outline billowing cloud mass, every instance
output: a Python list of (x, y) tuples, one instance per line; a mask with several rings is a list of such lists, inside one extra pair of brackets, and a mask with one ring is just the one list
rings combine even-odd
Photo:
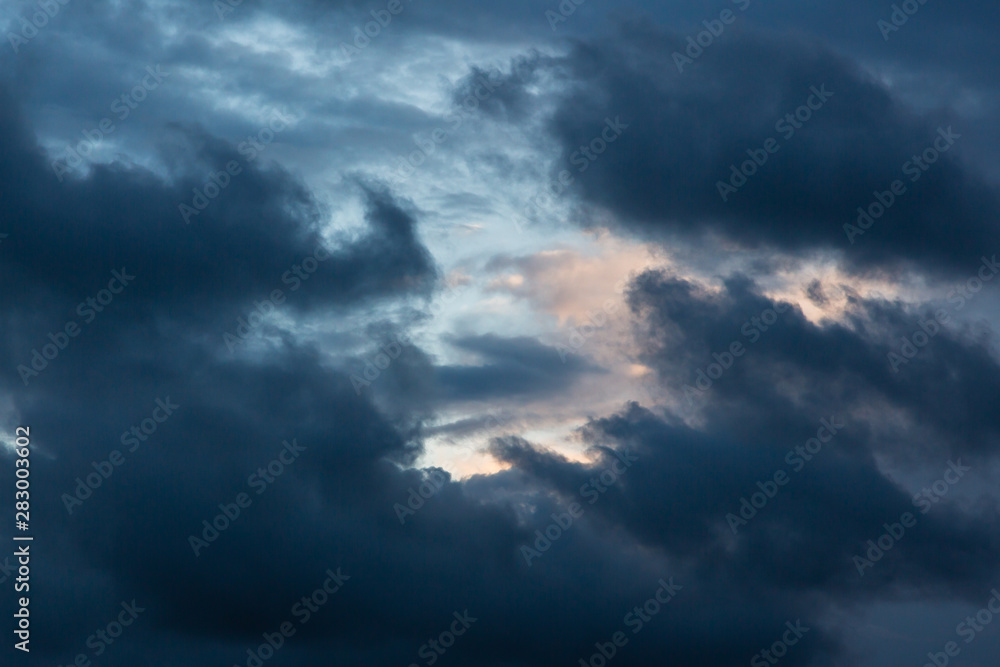
[(0, 529), (4, 665), (465, 665), (480, 667), (675, 665), (993, 665), (1000, 650), (1000, 412), (1000, 358), (997, 344), (1000, 234), (996, 5), (985, 3), (674, 3), (520, 2), (485, 7), (449, 2), (73, 2), (12, 2), (0, 17), (0, 478), (9, 518)]

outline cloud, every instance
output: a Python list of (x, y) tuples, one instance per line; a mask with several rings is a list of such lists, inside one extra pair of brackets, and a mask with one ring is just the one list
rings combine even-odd
[(478, 365), (472, 364), (440, 366), (435, 369), (436, 378), (443, 398), (450, 400), (484, 400), (503, 397), (539, 395), (568, 388), (574, 378), (584, 373), (601, 373), (601, 369), (577, 357), (567, 357), (556, 348), (547, 346), (527, 337), (503, 338), (491, 334), (487, 335), (457, 337), (451, 342), (457, 349), (481, 357), (484, 363)]
[[(425, 664), (421, 650), (465, 610), (477, 620), (441, 660), (475, 666), (576, 664), (625, 631), (614, 664), (744, 665), (799, 621), (810, 629), (781, 661), (788, 665), (860, 664), (873, 660), (853, 621), (902, 607), (915, 624), (879, 640), (917, 646), (937, 610), (980, 608), (997, 576), (997, 352), (987, 288), (970, 311), (928, 301), (929, 287), (995, 253), (995, 75), (994, 38), (997, 8), (974, 2), (927, 6), (886, 44), (874, 24), (886, 7), (753, 3), (741, 22), (679, 73), (673, 55), (705, 18), (702, 7), (638, 2), (608, 20), (607, 8), (587, 2), (553, 32), (541, 6), (522, 2), (467, 11), (455, 4), (409, 4), (351, 64), (341, 60), (340, 44), (385, 4), (316, 1), (281, 7), (245, 1), (220, 20), (213, 7), (160, 2), (67, 4), (20, 53), (0, 53), (0, 208), (0, 422), (32, 427), (31, 517), (41, 536), (32, 558), (32, 648), (38, 660), (69, 665), (80, 652), (106, 664), (239, 664), (286, 620), (297, 624), (275, 663)], [(51, 161), (156, 62), (171, 75), (78, 172), (58, 178)], [(950, 125), (962, 136), (852, 245), (842, 227), (901, 175), (902, 165)], [(394, 161), (480, 90), (478, 109), (405, 190), (381, 185)], [(774, 123), (824, 86), (834, 94), (725, 202), (715, 183), (778, 131)], [(505, 205), (539, 191), (552, 159), (575, 178), (548, 219), (514, 237)], [(240, 145), (274, 107), (300, 118), (251, 160)], [(86, 641), (133, 598), (144, 612), (100, 657)], [(907, 511), (917, 519), (862, 576), (854, 559)], [(302, 625), (292, 611), (331, 571), (347, 574), (343, 587)], [(570, 354), (571, 335), (622, 286), (628, 301)], [(370, 386), (358, 388), (354, 376), (403, 332), (409, 340)], [(681, 590), (635, 634), (629, 624), (665, 579)], [(610, 121), (625, 131), (581, 172), (573, 153), (599, 136)], [(924, 514), (915, 499), (953, 467), (964, 473)], [(488, 447), (489, 468), (447, 454), (470, 445)], [(759, 493), (768, 498), (744, 524), (726, 518)], [(14, 458), (4, 446), (0, 477), (13, 479)], [(441, 486), (426, 498), (416, 492), (432, 473)], [(404, 523), (396, 507), (424, 499)], [(178, 208), (208, 199), (187, 222)], [(878, 664), (917, 663), (901, 651)], [(634, 276), (663, 254), (669, 265)], [(526, 563), (526, 544), (544, 553)]]
[[(719, 38), (695, 65), (679, 73), (672, 54), (684, 51), (685, 42), (675, 34), (635, 23), (625, 25), (615, 37), (580, 42), (552, 68), (561, 73), (561, 103), (550, 120), (550, 130), (561, 146), (561, 158), (554, 170), (566, 169), (575, 177), (582, 201), (610, 211), (618, 225), (645, 238), (703, 240), (714, 234), (745, 249), (769, 248), (788, 253), (835, 251), (852, 270), (893, 272), (906, 268), (929, 274), (953, 273), (982, 253), (1000, 246), (995, 221), (1000, 215), (996, 186), (960, 157), (969, 136), (958, 114), (944, 103), (929, 111), (914, 108), (852, 61), (823, 46), (805, 43), (797, 38), (757, 30)], [(898, 179), (907, 189), (869, 230), (850, 243), (843, 225), (856, 224), (858, 207), (867, 208)], [(917, 167), (914, 160), (949, 130), (961, 137), (932, 163)], [(613, 144), (598, 141), (608, 119), (629, 126)], [(731, 168), (752, 159), (748, 151), (762, 157), (745, 169), (754, 175), (733, 177)], [(820, 108), (801, 113), (806, 122), (784, 119), (808, 102)], [(720, 196), (719, 182), (738, 185)], [(770, 155), (763, 149), (768, 138), (775, 141)], [(823, 90), (824, 102), (812, 91)], [(595, 160), (583, 159), (592, 150)]]

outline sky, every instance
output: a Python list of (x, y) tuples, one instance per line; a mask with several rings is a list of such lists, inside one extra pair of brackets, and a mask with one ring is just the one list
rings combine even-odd
[(512, 667), (667, 665), (731, 666), (994, 667), (1000, 651), (1000, 347), (1000, 128), (1000, 6), (979, 0), (882, 2), (517, 0), (492, 5), (433, 0), (1, 1), (0, 10), (0, 486), (6, 518), (0, 525), (4, 665), (296, 667), (318, 665)]

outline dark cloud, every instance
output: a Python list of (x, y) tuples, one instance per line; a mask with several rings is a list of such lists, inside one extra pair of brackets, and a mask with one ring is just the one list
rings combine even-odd
[(821, 281), (817, 280), (812, 281), (807, 287), (806, 292), (807, 297), (815, 304), (822, 307), (828, 303), (828, 299), (825, 295)]
[(443, 397), (449, 400), (484, 400), (494, 398), (545, 393), (567, 389), (575, 378), (584, 373), (601, 373), (601, 369), (564, 350), (546, 346), (531, 338), (522, 337), (507, 339), (492, 335), (465, 336), (454, 339), (452, 343), (455, 347), (481, 357), (484, 363), (478, 365), (444, 366), (436, 368), (436, 379)]
[[(107, 665), (239, 664), (286, 620), (297, 627), (272, 664), (426, 665), (421, 647), (465, 611), (477, 619), (440, 661), (479, 667), (578, 664), (621, 629), (628, 638), (613, 664), (745, 665), (799, 620), (811, 630), (781, 661), (788, 665), (868, 664), (853, 623), (880, 605), (902, 605), (927, 626), (932, 604), (982, 605), (996, 579), (998, 512), (993, 471), (1000, 440), (998, 362), (993, 330), (956, 307), (862, 297), (851, 287), (811, 276), (794, 289), (828, 317), (818, 324), (797, 305), (767, 297), (763, 279), (831, 250), (849, 270), (891, 279), (906, 267), (928, 282), (948, 273), (966, 277), (997, 249), (994, 128), (997, 7), (984, 3), (928, 4), (886, 43), (874, 23), (891, 10), (864, 4), (751, 3), (743, 19), (679, 74), (672, 54), (724, 6), (635, 3), (604, 28), (608, 7), (586, 1), (553, 30), (545, 13), (560, 6), (521, 2), (477, 8), (411, 2), (349, 66), (339, 64), (340, 44), (385, 4), (317, 1), (282, 7), (246, 0), (221, 19), (213, 5), (68, 3), (24, 49), (0, 53), (0, 285), (0, 420), (32, 427), (32, 654), (26, 664), (70, 664), (79, 652)], [(630, 361), (647, 367), (656, 400), (636, 399), (615, 370), (548, 343), (537, 322), (505, 316), (501, 333), (468, 318), (450, 334), (437, 318), (444, 264), (497, 268), (544, 250), (519, 237), (508, 246), (424, 245), (458, 227), (484, 234), (507, 185), (536, 182), (554, 140), (560, 168), (572, 171), (579, 222), (657, 241), (674, 251), (676, 274), (648, 272), (629, 291)], [(483, 119), (435, 155), (443, 175), (469, 164), (476, 180), (430, 182), (432, 209), (380, 184), (383, 154), (404, 155), (412, 132), (439, 125), (471, 97)], [(59, 176), (51, 163), (155, 62), (172, 76), (83, 169)], [(962, 137), (852, 246), (841, 228), (931, 142), (938, 126), (952, 126)], [(725, 203), (715, 182), (776, 132), (774, 122), (804, 102), (814, 85), (835, 94)], [(462, 478), (424, 459), (428, 441), (486, 440), (499, 471)], [(258, 111), (284, 105), (304, 117), (251, 162), (240, 146)], [(684, 276), (688, 248), (754, 255), (712, 289)], [(605, 377), (596, 400), (621, 402), (548, 438), (567, 421), (545, 413)], [(855, 558), (907, 511), (917, 523), (861, 577)], [(99, 657), (86, 642), (134, 599), (142, 615)], [(293, 609), (326, 580), (329, 569), (350, 577), (303, 626)], [(970, 469), (925, 515), (913, 496), (959, 462)], [(728, 518), (782, 470), (790, 479), (735, 532)], [(426, 89), (432, 44), (469, 65), (441, 73), (439, 107)], [(634, 634), (635, 607), (654, 597), (662, 579), (681, 585), (676, 596)], [(610, 121), (622, 134), (581, 173), (573, 152), (600, 135)], [(252, 500), (209, 544), (191, 544), (242, 492)], [(136, 276), (89, 320), (77, 306), (102, 294), (116, 271)], [(187, 224), (180, 205), (193, 205), (213, 177), (228, 181)], [(466, 133), (501, 138), (463, 164)], [(808, 461), (796, 449), (835, 424), (837, 433)], [(250, 314), (279, 288), (285, 298), (257, 322)], [(0, 455), (0, 478), (14, 480), (14, 458)], [(79, 503), (70, 500), (96, 474), (101, 484)], [(222, 336), (242, 326), (252, 331), (234, 348)], [(579, 461), (546, 447), (555, 441), (588, 457)], [(16, 601), (6, 595), (1, 614), (10, 621)], [(912, 664), (902, 651), (883, 664)], [(949, 322), (928, 324), (947, 308)]]
[(466, 77), (459, 81), (453, 94), (453, 103), (460, 109), (478, 109), (487, 114), (511, 122), (521, 122), (527, 120), (537, 101), (537, 96), (530, 93), (529, 88), (540, 83), (540, 72), (556, 63), (554, 58), (543, 56), (536, 51), (528, 55), (512, 59), (506, 72), (496, 69), (488, 70), (474, 66)]
[[(692, 404), (707, 395), (712, 397), (704, 406), (712, 423), (740, 424), (744, 431), (777, 406), (807, 406), (817, 417), (833, 410), (863, 413), (874, 407), (900, 413), (914, 428), (893, 434), (878, 434), (877, 449), (882, 454), (920, 451), (919, 456), (990, 455), (1000, 443), (1000, 426), (990, 405), (1000, 390), (994, 378), (997, 367), (992, 340), (971, 338), (962, 328), (955, 328), (952, 310), (944, 326), (934, 316), (943, 309), (915, 312), (898, 303), (851, 297), (844, 321), (818, 325), (808, 322), (797, 307), (772, 301), (760, 295), (752, 281), (740, 275), (727, 280), (721, 294), (706, 294), (685, 280), (652, 274), (629, 296), (635, 312), (642, 314), (638, 330), (647, 343), (641, 358), (659, 371), (663, 383)], [(743, 351), (706, 392), (699, 375), (737, 342)], [(915, 333), (938, 329), (924, 346), (904, 349), (904, 338), (912, 343)], [(760, 430), (767, 433), (775, 425), (764, 422)]]
[[(59, 326), (68, 319), (80, 319), (74, 307), (106, 286), (116, 269), (136, 276), (119, 301), (128, 305), (110, 308), (110, 318), (137, 321), (155, 319), (157, 309), (169, 308), (172, 319), (208, 319), (234, 329), (237, 316), (246, 317), (257, 302), (269, 299), (275, 290), (282, 290), (288, 308), (303, 311), (356, 304), (366, 299), (398, 293), (428, 293), (436, 274), (433, 262), (417, 237), (414, 218), (387, 193), (363, 188), (368, 226), (360, 235), (324, 241), (318, 230), (324, 212), (305, 186), (277, 165), (250, 162), (233, 147), (198, 130), (175, 129), (179, 145), (167, 149), (175, 154), (170, 182), (139, 167), (120, 164), (93, 165), (87, 177), (65, 176), (62, 183), (43, 160), (11, 104), (7, 109), (0, 175), (8, 185), (4, 197), (6, 207), (17, 216), (8, 226), (10, 258), (0, 269), (11, 292), (7, 313), (43, 299), (48, 303), (47, 326)], [(230, 177), (226, 167), (234, 163), (241, 170)], [(180, 207), (190, 207), (187, 222)]]
[[(672, 54), (686, 50), (685, 39), (650, 26), (631, 24), (615, 39), (579, 43), (561, 63), (568, 93), (551, 120), (551, 130), (562, 146), (561, 165), (575, 176), (585, 201), (611, 209), (626, 228), (651, 238), (700, 238), (717, 233), (748, 248), (773, 247), (787, 252), (825, 249), (842, 252), (846, 264), (856, 270), (891, 271), (904, 267), (930, 272), (956, 272), (1000, 245), (995, 222), (1000, 213), (996, 187), (961, 158), (964, 145), (978, 142), (945, 104), (929, 112), (914, 109), (852, 61), (826, 48), (784, 35), (749, 32), (718, 40), (680, 74)], [(907, 190), (872, 227), (850, 241), (843, 225), (856, 223), (858, 206), (868, 208), (896, 180), (902, 180)], [(938, 128), (950, 128), (961, 137), (925, 171), (909, 162), (940, 138)], [(752, 150), (764, 164), (745, 168), (756, 172), (724, 202), (717, 186), (749, 159)], [(818, 108), (798, 129), (781, 119), (809, 101)], [(623, 128), (619, 137), (606, 145), (601, 136), (609, 121)], [(770, 156), (763, 148), (770, 137), (780, 147)], [(813, 90), (833, 93), (823, 104)], [(595, 146), (592, 160), (585, 151), (593, 141)]]

